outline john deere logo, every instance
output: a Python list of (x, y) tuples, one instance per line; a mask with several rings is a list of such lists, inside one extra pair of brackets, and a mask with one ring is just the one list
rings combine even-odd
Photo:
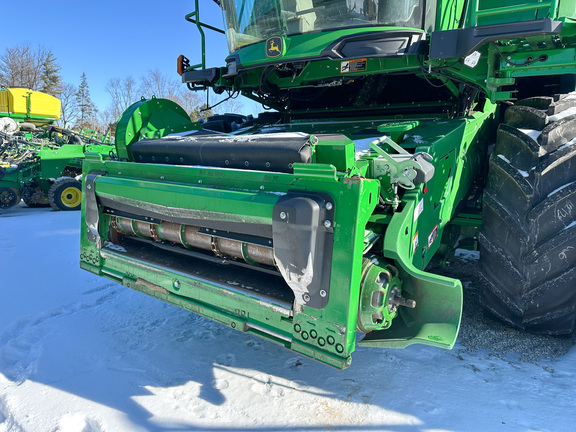
[(266, 42), (266, 53), (267, 57), (273, 58), (281, 56), (283, 52), (283, 40), (280, 36), (275, 36), (270, 38)]

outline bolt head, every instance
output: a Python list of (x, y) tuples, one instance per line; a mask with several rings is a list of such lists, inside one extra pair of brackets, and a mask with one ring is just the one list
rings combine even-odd
[(282, 219), (286, 219), (287, 215), (287, 213), (285, 212), (280, 212), (280, 218)]
[(320, 294), (321, 297), (326, 297), (327, 294), (325, 290), (321, 290), (319, 294)]
[(330, 202), (327, 202), (326, 205), (326, 209), (328, 210), (332, 210), (333, 206), (334, 205)]
[(326, 228), (330, 228), (331, 226), (332, 225), (330, 220), (326, 220), (324, 221), (324, 225)]

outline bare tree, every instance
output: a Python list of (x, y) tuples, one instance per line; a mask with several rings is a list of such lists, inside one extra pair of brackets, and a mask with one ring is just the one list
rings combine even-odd
[(6, 48), (4, 53), (0, 58), (0, 79), (5, 87), (20, 86), (35, 89), (39, 83), (39, 79), (40, 61), (34, 55), (29, 45), (21, 45), (19, 46)]
[(225, 100), (221, 99), (224, 101), (213, 110), (218, 114), (233, 113), (242, 114), (243, 109), (243, 105), (238, 98), (229, 98)]
[(54, 95), (58, 94), (61, 80), (60, 67), (52, 51), (39, 47), (35, 50), (31, 48), (29, 44), (23, 44), (13, 47), (8, 47), (0, 57), (0, 84), (9, 87), (19, 86), (28, 88), (39, 91), (44, 91), (50, 94)]
[[(111, 99), (111, 103), (106, 111), (100, 117), (101, 123), (109, 122), (113, 128), (125, 109), (138, 100), (138, 95), (143, 95), (148, 98), (154, 97), (168, 99), (180, 105), (189, 115), (193, 121), (197, 121), (202, 118), (205, 119), (213, 114), (211, 109), (205, 110), (206, 104), (201, 96), (197, 93), (188, 91), (177, 79), (171, 79), (158, 70), (149, 70), (146, 75), (141, 78), (139, 87), (132, 76), (123, 79), (119, 78), (112, 78), (107, 83), (106, 89)], [(241, 105), (234, 102), (227, 105), (228, 112), (238, 112)]]
[(111, 105), (109, 111), (111, 117), (117, 121), (126, 109), (137, 100), (137, 86), (136, 82), (132, 76), (128, 76), (122, 80), (119, 78), (112, 78), (107, 83), (106, 90), (111, 98)]
[(176, 101), (182, 94), (182, 84), (176, 79), (170, 79), (163, 74), (157, 69), (155, 70), (149, 70), (147, 74), (142, 77), (141, 88), (142, 93), (148, 97), (154, 96), (160, 98), (164, 98)]
[(113, 114), (113, 112), (110, 108), (99, 113), (98, 117), (98, 121), (100, 126), (100, 132), (103, 134), (107, 134), (110, 136), (114, 135), (119, 118)]
[(73, 125), (76, 121), (78, 117), (79, 112), (78, 107), (76, 101), (76, 95), (78, 91), (77, 87), (74, 85), (69, 83), (65, 83), (61, 85), (60, 93), (57, 96), (61, 103), (61, 116), (58, 122), (61, 126), (66, 127)]
[(196, 92), (192, 92), (187, 90), (185, 90), (176, 98), (173, 101), (177, 103), (190, 115), (203, 103), (202, 99)]
[(176, 79), (169, 79), (158, 70), (151, 70), (142, 78), (141, 89), (142, 93), (151, 96), (168, 99), (182, 106), (189, 115), (193, 121), (197, 121), (202, 118), (205, 119), (213, 114), (211, 109), (205, 110), (206, 104), (198, 94), (188, 90)]
[(262, 104), (252, 100), (248, 100), (248, 103), (244, 106), (246, 106), (249, 113), (256, 117), (258, 116), (258, 114), (265, 111), (265, 109)]

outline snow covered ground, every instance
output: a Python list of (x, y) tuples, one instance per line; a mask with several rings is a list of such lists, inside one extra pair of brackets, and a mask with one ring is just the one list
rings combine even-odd
[(574, 340), (526, 336), (505, 328), (483, 316), (477, 306), (475, 274), (464, 266), (466, 305), (461, 339), (452, 352), (417, 345), (404, 350), (383, 350), (360, 348), (354, 353), (352, 366), (344, 371), (333, 370), (277, 346), (227, 328), (78, 269), (80, 212), (55, 212), (49, 209), (30, 209), (21, 205), (0, 214), (0, 432), (16, 431), (77, 432), (118, 431), (395, 431), (576, 431), (576, 350)]

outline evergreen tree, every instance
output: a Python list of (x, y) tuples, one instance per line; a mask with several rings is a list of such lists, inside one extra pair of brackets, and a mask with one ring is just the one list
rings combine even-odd
[(90, 92), (85, 72), (81, 77), (81, 82), (78, 88), (76, 95), (76, 102), (79, 113), (77, 128), (82, 129), (89, 128), (91, 121), (97, 112), (96, 108), (90, 97)]
[(200, 106), (196, 106), (189, 114), (193, 122), (199, 121), (200, 119), (207, 120), (207, 118), (214, 115), (214, 114), (211, 108), (209, 109), (205, 109), (208, 108), (206, 104), (205, 103)]
[(47, 50), (45, 54), (42, 63), (41, 81), (42, 83), (41, 91), (52, 95), (56, 96), (60, 93), (62, 86), (60, 71), (61, 69), (57, 62), (55, 57), (51, 50)]

